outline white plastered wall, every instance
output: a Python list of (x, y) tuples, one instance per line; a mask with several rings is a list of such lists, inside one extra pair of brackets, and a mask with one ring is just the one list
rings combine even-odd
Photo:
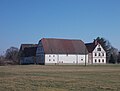
[(46, 64), (53, 63), (54, 64), (55, 63), (68, 64), (84, 64), (85, 62), (88, 63), (88, 55), (85, 56), (85, 55), (69, 54), (45, 54), (45, 62)]
[[(105, 51), (99, 43), (94, 50), (92, 54), (93, 56), (93, 64), (106, 64), (106, 52)], [(101, 51), (96, 50), (99, 48), (101, 48)], [(95, 56), (95, 54), (96, 54), (96, 55)]]

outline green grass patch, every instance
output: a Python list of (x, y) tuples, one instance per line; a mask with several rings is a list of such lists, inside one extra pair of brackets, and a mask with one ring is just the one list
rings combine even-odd
[(60, 66), (61, 65), (55, 66), (50, 66), (32, 65), (19, 65), (17, 66), (0, 66), (0, 91), (119, 91), (120, 89), (120, 65), (88, 65), (87, 67), (78, 65), (74, 65), (64, 66), (66, 65)]

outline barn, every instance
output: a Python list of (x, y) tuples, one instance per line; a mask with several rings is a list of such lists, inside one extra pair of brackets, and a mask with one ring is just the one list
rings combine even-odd
[(37, 44), (21, 44), (20, 50), (19, 53), (20, 59), (19, 57), (20, 64), (36, 64), (36, 56)]
[(47, 65), (54, 64), (52, 65), (61, 64), (83, 64), (88, 63), (88, 52), (86, 47), (83, 41), (81, 40), (64, 39), (62, 39), (48, 38), (44, 38), (39, 41), (36, 53), (36, 63), (39, 64)]

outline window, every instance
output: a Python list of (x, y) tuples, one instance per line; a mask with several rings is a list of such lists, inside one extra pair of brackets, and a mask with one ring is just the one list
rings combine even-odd
[(51, 61), (51, 59), (48, 60)]
[(83, 59), (80, 60), (83, 61)]
[(52, 60), (55, 61), (55, 59)]
[(100, 52), (99, 55), (100, 56), (101, 56)]
[(55, 55), (52, 56), (55, 57)]
[(43, 48), (41, 48), (41, 51), (43, 51)]
[(42, 53), (40, 56), (41, 60), (44, 60), (44, 55)]
[(97, 48), (97, 51), (101, 51), (101, 48)]
[(96, 58), (95, 60), (95, 64), (97, 62)]
[(102, 61), (104, 64), (104, 59)]
[(104, 53), (102, 53), (102, 56), (104, 56)]
[(100, 60), (99, 58), (99, 62), (100, 64)]
[(95, 56), (97, 56), (97, 53), (95, 53)]
[(51, 55), (48, 56), (51, 57)]

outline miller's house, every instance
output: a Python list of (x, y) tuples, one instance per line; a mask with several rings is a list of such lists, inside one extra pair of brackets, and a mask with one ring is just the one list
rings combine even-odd
[(89, 65), (90, 64), (106, 64), (106, 53), (104, 49), (103, 48), (100, 43), (96, 42), (98, 41), (96, 40), (95, 39), (93, 43), (87, 43), (85, 44), (89, 53), (88, 58)]

